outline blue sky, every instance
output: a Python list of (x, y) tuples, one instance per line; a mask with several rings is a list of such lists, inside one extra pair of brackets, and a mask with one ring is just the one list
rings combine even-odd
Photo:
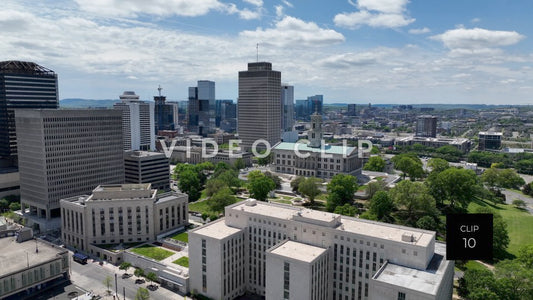
[(272, 62), (273, 68), (282, 72), (282, 81), (295, 86), (295, 100), (322, 93), (326, 102), (369, 103), (413, 103), (531, 104), (533, 88), (533, 26), (530, 15), (533, 10), (533, 1), (525, 0), (348, 0), (275, 0), (69, 0), (3, 0), (0, 12), (0, 60), (27, 60), (36, 62), (59, 73), (60, 98), (116, 99), (125, 90), (133, 90), (144, 99), (151, 99), (160, 83), (168, 100), (186, 100), (188, 86), (196, 86), (196, 80), (211, 80), (216, 81), (216, 99), (236, 99), (238, 72), (247, 68), (247, 63), (256, 61), (256, 44), (259, 43), (259, 60)]

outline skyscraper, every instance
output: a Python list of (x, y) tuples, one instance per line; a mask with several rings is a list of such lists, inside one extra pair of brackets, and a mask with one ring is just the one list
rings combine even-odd
[[(245, 150), (250, 150), (254, 142), (259, 139), (263, 139), (269, 142), (272, 146), (279, 142), (281, 137), (281, 72), (272, 70), (272, 64), (268, 62), (257, 62), (255, 63), (248, 63), (248, 71), (239, 71), (239, 88), (238, 111), (238, 129), (239, 137), (242, 141), (241, 147)], [(264, 147), (264, 144), (259, 144), (258, 148)]]
[(282, 131), (291, 131), (294, 124), (294, 86), (284, 84), (281, 86), (281, 90), (282, 120), (281, 118), (282, 123), (281, 125)]
[(436, 136), (437, 120), (437, 116), (423, 115), (417, 118), (416, 127), (416, 136), (423, 137), (431, 137), (435, 138)]
[(139, 96), (132, 91), (125, 91), (120, 97), (121, 102), (114, 105), (114, 108), (122, 111), (122, 126), (123, 132), (124, 150), (155, 150), (155, 136), (154, 103), (148, 103), (139, 100)]
[(155, 135), (161, 130), (174, 130), (177, 125), (175, 122), (177, 118), (175, 115), (178, 111), (178, 104), (174, 105), (166, 103), (166, 97), (161, 95), (162, 88), (158, 87), (159, 95), (154, 97), (155, 107), (154, 111), (155, 117)]
[(197, 82), (197, 87), (189, 87), (188, 124), (189, 130), (203, 136), (207, 136), (207, 134), (213, 132), (216, 124), (215, 119), (215, 82), (206, 80), (201, 80)]
[(308, 100), (295, 100), (295, 115), (296, 119), (300, 120), (304, 120), (308, 115), (309, 117), (308, 106)]
[(323, 95), (313, 95), (315, 96), (310, 96), (307, 98), (308, 104), (308, 114), (311, 115), (315, 113), (315, 112), (321, 115), (323, 114)]
[(57, 75), (53, 71), (32, 62), (16, 61), (4, 61), (0, 63), (0, 158), (11, 161), (12, 164), (16, 164), (17, 147), (14, 110), (24, 108), (48, 108), (57, 109), (59, 106), (58, 98)]
[(44, 110), (16, 110), (15, 116), (19, 149), (19, 165), (22, 212), (29, 208), (29, 218), (31, 222), (41, 224), (41, 230), (59, 227), (59, 220), (56, 224), (47, 222), (53, 218), (59, 217), (59, 200), (63, 198), (80, 195), (88, 193), (101, 184), (119, 184), (124, 182), (124, 160), (122, 134), (122, 111), (110, 109), (77, 109), (59, 110), (48, 109)]

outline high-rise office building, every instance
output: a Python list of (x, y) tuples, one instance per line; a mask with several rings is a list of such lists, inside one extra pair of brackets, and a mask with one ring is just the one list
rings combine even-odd
[(199, 135), (206, 136), (214, 131), (216, 123), (215, 108), (216, 108), (215, 101), (215, 82), (206, 80), (201, 80), (197, 82), (197, 87), (189, 87), (188, 124), (189, 130)]
[(295, 115), (296, 119), (300, 120), (304, 120), (305, 118), (309, 116), (308, 107), (308, 100), (295, 100)]
[(125, 91), (120, 97), (121, 102), (114, 105), (114, 108), (122, 111), (122, 122), (124, 150), (155, 150), (155, 136), (154, 103), (148, 103), (139, 100), (139, 96), (132, 91)]
[(15, 61), (4, 61), (0, 63), (0, 159), (9, 160), (12, 165), (16, 164), (17, 147), (14, 110), (23, 108), (30, 109), (46, 108), (57, 109), (59, 106), (58, 97), (57, 74), (52, 71), (33, 62)]
[(160, 190), (170, 190), (170, 181), (169, 160), (164, 153), (143, 151), (128, 151), (124, 153), (125, 181), (127, 183), (150, 183), (153, 188)]
[(263, 202), (250, 199), (225, 207), (225, 218), (189, 231), (189, 270), (191, 291), (216, 299), (234, 299), (247, 293), (255, 294), (270, 299), (362, 299), (410, 299), (451, 300), (453, 291), (454, 261), (445, 259), (446, 245), (436, 241), (436, 232), (372, 221), (298, 207)]
[(431, 137), (435, 138), (436, 136), (437, 122), (437, 116), (423, 115), (417, 118), (416, 127), (416, 136), (423, 137)]
[(175, 130), (177, 126), (177, 115), (179, 108), (179, 103), (172, 104), (166, 103), (166, 97), (161, 95), (162, 88), (158, 87), (159, 95), (154, 97), (155, 107), (154, 111), (155, 119), (155, 134), (157, 135), (159, 131), (164, 130)]
[(356, 116), (356, 104), (348, 104), (347, 107), (347, 111), (346, 115), (349, 116)]
[(316, 95), (312, 96), (307, 97), (308, 111), (309, 116), (307, 116), (307, 119), (309, 119), (311, 114), (318, 113), (319, 115), (323, 115), (323, 95)]
[(484, 132), (480, 131), (478, 135), (479, 139), (478, 148), (478, 150), (482, 151), (487, 150), (499, 150), (501, 147), (501, 142), (503, 134), (502, 132)]
[(282, 116), (281, 120), (282, 122), (281, 127), (282, 131), (292, 131), (294, 123), (294, 86), (283, 84), (281, 87), (281, 104)]
[[(268, 62), (248, 63), (248, 70), (239, 72), (238, 124), (238, 131), (239, 137), (242, 141), (241, 146), (246, 151), (250, 150), (256, 140), (263, 139), (269, 142), (271, 147), (281, 140), (281, 72), (272, 70), (272, 64)], [(266, 147), (262, 143), (257, 145), (257, 148)]]
[(59, 216), (59, 199), (88, 193), (100, 184), (118, 184), (124, 182), (124, 160), (122, 134), (122, 112), (114, 109), (79, 109), (57, 110), (47, 109), (45, 110), (16, 110), (15, 114), (18, 144), (21, 198), (21, 204), (23, 211), (29, 208), (28, 218), (41, 226), (40, 230), (60, 225), (49, 220)]

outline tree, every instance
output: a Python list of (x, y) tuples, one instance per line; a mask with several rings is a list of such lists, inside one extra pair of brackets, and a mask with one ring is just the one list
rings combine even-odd
[(533, 293), (533, 270), (527, 268), (517, 260), (504, 260), (496, 264), (495, 269), (495, 276), (498, 281), (498, 292), (500, 296), (500, 299), (532, 299)]
[(186, 170), (179, 174), (178, 188), (184, 193), (188, 194), (190, 202), (195, 201), (199, 199), (201, 193), (202, 185), (199, 177), (197, 173), (191, 170)]
[(356, 192), (358, 187), (357, 180), (354, 176), (340, 173), (335, 175), (327, 186), (328, 195), (326, 207), (327, 211), (333, 212), (337, 206), (341, 206), (347, 203), (351, 203), (354, 197), (354, 193)]
[(141, 287), (139, 287), (135, 296), (135, 300), (146, 300), (150, 299), (149, 291), (145, 288)]
[(299, 188), (299, 185), (304, 179), (305, 181), (305, 177), (299, 176), (292, 180), (290, 184), (293, 192), (297, 192)]
[(404, 212), (406, 215), (406, 222), (409, 224), (414, 225), (418, 217), (428, 215), (433, 216), (437, 214), (435, 200), (429, 192), (427, 187), (421, 182), (402, 181), (390, 190), (390, 196), (397, 208)]
[(110, 276), (106, 276), (103, 281), (104, 286), (106, 286), (108, 294), (109, 293), (111, 292), (110, 288), (112, 287), (113, 278)]
[(525, 209), (527, 205), (526, 206), (526, 202), (520, 199), (514, 199), (512, 202), (512, 206), (513, 204), (516, 208), (521, 209)]
[(506, 249), (508, 247), (510, 240), (507, 228), (507, 224), (501, 215), (497, 212), (487, 207), (478, 207), (475, 211), (475, 213), (482, 214), (493, 214), (493, 252), (495, 257), (501, 257), (505, 255)]
[(144, 270), (141, 268), (136, 268), (134, 272), (134, 274), (136, 277), (140, 277), (144, 276)]
[[(496, 286), (495, 282), (494, 275), (490, 270), (486, 269), (467, 269), (464, 274), (462, 278), (459, 282), (458, 292), (460, 296), (465, 297), (469, 299), (477, 299), (481, 300), (490, 299), (498, 299), (498, 295), (494, 291), (496, 290)], [(482, 296), (485, 298), (480, 298)], [(485, 293), (481, 292), (485, 291)]]
[(126, 275), (128, 270), (132, 265), (130, 264), (132, 263), (126, 262), (124, 262), (120, 264), (119, 268), (120, 270), (124, 270)]
[(517, 174), (515, 170), (511, 169), (503, 169), (501, 170), (500, 171), (500, 183), (503, 188), (512, 188), (517, 189), (521, 186), (525, 184), (524, 180), (521, 176)]
[(213, 196), (216, 192), (228, 186), (225, 182), (217, 178), (213, 178), (209, 180), (206, 182), (205, 194), (209, 197)]
[(241, 158), (237, 158), (234, 162), (233, 167), (238, 170), (244, 169), (246, 167), (243, 159)]
[(418, 178), (422, 178), (424, 174), (424, 169), (423, 171), (422, 163), (418, 157), (413, 153), (407, 153), (398, 155), (392, 158), (395, 168), (403, 172), (402, 176), (405, 180), (405, 176), (407, 175), (413, 180)]
[(251, 197), (258, 200), (262, 201), (266, 201), (269, 192), (275, 189), (276, 185), (272, 179), (266, 176), (259, 171), (253, 171), (248, 174), (248, 187)]
[(311, 177), (306, 179), (304, 178), (299, 185), (298, 191), (309, 198), (311, 204), (315, 203), (314, 202), (315, 197), (319, 195), (321, 192), (319, 188), (318, 187), (318, 183), (321, 183), (320, 179), (313, 177)]
[(384, 170), (386, 163), (384, 159), (379, 156), (371, 156), (368, 161), (364, 166), (363, 169), (365, 170), (372, 171), (381, 172)]
[(226, 186), (224, 187), (218, 191), (207, 200), (206, 200), (209, 207), (212, 211), (219, 212), (223, 212), (225, 207), (232, 204), (236, 202), (236, 198), (232, 195), (232, 190), (228, 187)]
[(18, 202), (13, 202), (9, 204), (9, 209), (12, 211), (16, 211), (21, 209), (21, 204)]
[(379, 220), (386, 219), (390, 219), (390, 215), (394, 207), (394, 203), (387, 192), (383, 191), (377, 191), (374, 195), (370, 200), (369, 205), (369, 211), (376, 216)]
[(499, 183), (499, 170), (491, 167), (491, 168), (486, 169), (481, 176), (481, 181), (489, 187), (492, 188), (496, 187)]
[(441, 158), (433, 158), (429, 160), (427, 164), (428, 167), (431, 168), (431, 172), (439, 173), (449, 168), (449, 162)]
[[(270, 164), (272, 161), (273, 156), (271, 151), (266, 157), (259, 157), (257, 158), (257, 162), (260, 166), (264, 166)], [(264, 154), (265, 152), (265, 150), (261, 151), (260, 150), (260, 154)]]
[(158, 276), (153, 272), (149, 272), (146, 276), (146, 278), (149, 282), (149, 286), (153, 286), (152, 285), (153, 282), (157, 282), (158, 278)]
[(358, 210), (356, 206), (355, 206), (351, 204), (347, 203), (341, 206), (337, 206), (334, 211), (334, 213), (352, 217), (356, 215), (354, 214), (357, 214)]
[(281, 189), (281, 178), (279, 176), (275, 175), (272, 173), (268, 171), (267, 171), (263, 174), (267, 177), (271, 179), (272, 179), (275, 184), (275, 186), (277, 189)]
[(366, 193), (366, 194), (368, 197), (368, 199), (370, 199), (374, 196), (376, 192), (381, 191), (387, 191), (386, 182), (382, 180), (375, 180), (377, 181), (372, 181), (367, 184)]
[(6, 199), (4, 198), (0, 200), (0, 211), (2, 212), (8, 209), (10, 204), (9, 205), (9, 201)]
[(453, 208), (457, 202), (464, 208), (466, 208), (476, 193), (478, 188), (477, 177), (474, 171), (465, 169), (453, 168), (449, 168), (439, 173), (434, 180), (428, 181), (429, 187), (431, 193), (439, 203), (443, 204), (445, 200), (450, 201), (450, 206)]
[(437, 230), (437, 222), (436, 222), (434, 217), (430, 216), (422, 216), (416, 223), (416, 227), (427, 230), (433, 230), (433, 231)]
[(517, 259), (520, 263), (524, 265), (524, 267), (529, 269), (533, 269), (533, 245), (527, 245), (520, 248), (518, 254)]

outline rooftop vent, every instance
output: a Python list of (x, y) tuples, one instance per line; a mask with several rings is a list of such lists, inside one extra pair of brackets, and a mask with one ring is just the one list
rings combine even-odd
[(402, 241), (407, 242), (416, 242), (416, 239), (413, 234), (407, 233), (403, 233), (402, 236)]
[(248, 206), (255, 206), (257, 204), (257, 200), (253, 199), (247, 199), (245, 205)]

